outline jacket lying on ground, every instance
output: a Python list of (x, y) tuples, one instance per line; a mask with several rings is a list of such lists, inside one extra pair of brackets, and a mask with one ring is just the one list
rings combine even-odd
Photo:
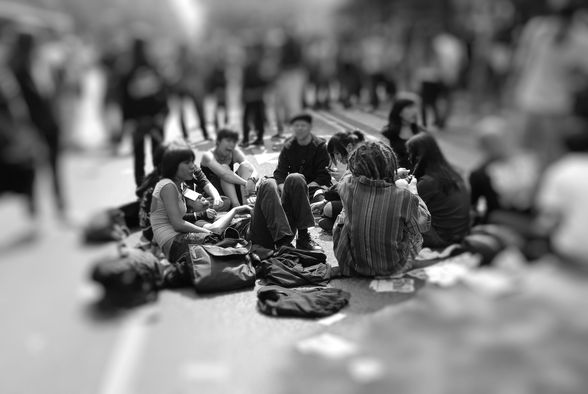
[(258, 301), (257, 305), (260, 312), (268, 315), (277, 316), (323, 317), (331, 315), (337, 312), (349, 303), (350, 294), (340, 289), (332, 288), (287, 289), (279, 286), (264, 286), (258, 292)]
[(329, 281), (331, 276), (330, 271), (330, 267), (326, 262), (326, 255), (321, 252), (302, 250), (283, 246), (270, 257), (262, 260), (257, 269), (257, 277), (265, 279), (266, 283), (288, 287), (292, 287), (308, 285), (326, 285)]

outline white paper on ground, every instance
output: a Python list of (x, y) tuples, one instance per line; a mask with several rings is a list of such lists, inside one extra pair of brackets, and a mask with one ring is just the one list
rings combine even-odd
[(370, 284), (370, 288), (376, 292), (389, 292), (410, 293), (415, 291), (414, 284), (414, 280), (410, 278), (402, 278), (398, 279), (378, 279), (372, 280)]
[(353, 355), (358, 351), (357, 345), (341, 337), (328, 333), (324, 333), (301, 341), (296, 344), (297, 350), (305, 354), (315, 354), (332, 359), (338, 359)]
[(449, 256), (451, 252), (455, 249), (461, 245), (457, 244), (451, 244), (444, 249), (440, 251), (436, 251), (426, 247), (421, 249), (420, 253), (416, 256), (416, 260), (422, 260), (441, 259)]
[(407, 275), (417, 279), (423, 280), (427, 280), (428, 278), (427, 274), (424, 269), (420, 268), (409, 271), (405, 274)]
[(423, 269), (427, 275), (429, 282), (445, 287), (454, 285), (464, 276), (475, 267), (479, 265), (480, 258), (470, 253), (464, 253), (447, 260), (443, 261)]

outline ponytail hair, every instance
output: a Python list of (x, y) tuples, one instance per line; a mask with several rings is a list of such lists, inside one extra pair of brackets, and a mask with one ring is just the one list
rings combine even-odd
[(354, 147), (361, 143), (365, 141), (365, 135), (362, 131), (358, 130), (354, 130), (352, 131), (338, 132), (332, 136), (329, 140), (327, 144), (327, 151), (331, 160), (334, 164), (338, 164), (335, 155), (335, 154), (339, 154), (343, 158), (347, 159), (349, 155), (347, 148), (350, 145)]

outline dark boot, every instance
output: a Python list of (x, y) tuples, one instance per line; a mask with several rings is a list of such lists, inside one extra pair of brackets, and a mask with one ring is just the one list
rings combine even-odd
[(321, 246), (316, 243), (310, 236), (311, 235), (307, 232), (300, 233), (300, 231), (296, 242), (296, 248), (299, 249), (313, 251), (319, 251), (324, 252), (324, 251)]

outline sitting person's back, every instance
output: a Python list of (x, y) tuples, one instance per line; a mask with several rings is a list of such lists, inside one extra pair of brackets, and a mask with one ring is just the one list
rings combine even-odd
[(447, 161), (434, 138), (430, 133), (421, 133), (412, 137), (407, 143), (407, 150), (414, 169), (413, 174), (418, 180), (417, 185), (418, 193), (425, 203), (431, 215), (431, 229), (423, 235), (423, 247), (440, 248), (445, 247), (453, 243), (460, 243), (470, 230), (470, 196), (469, 191), (463, 179), (459, 174)]
[(389, 146), (378, 142), (367, 142), (352, 152), (349, 158), (349, 173), (342, 178), (339, 190), (343, 204), (343, 211), (338, 217), (334, 227), (334, 251), (343, 275), (357, 275), (372, 276), (397, 274), (410, 268), (410, 260), (414, 258), (421, 249), (422, 239), (421, 233), (430, 229), (430, 216), (425, 205), (419, 197), (408, 190), (397, 187), (395, 181), (397, 167), (395, 154)]

